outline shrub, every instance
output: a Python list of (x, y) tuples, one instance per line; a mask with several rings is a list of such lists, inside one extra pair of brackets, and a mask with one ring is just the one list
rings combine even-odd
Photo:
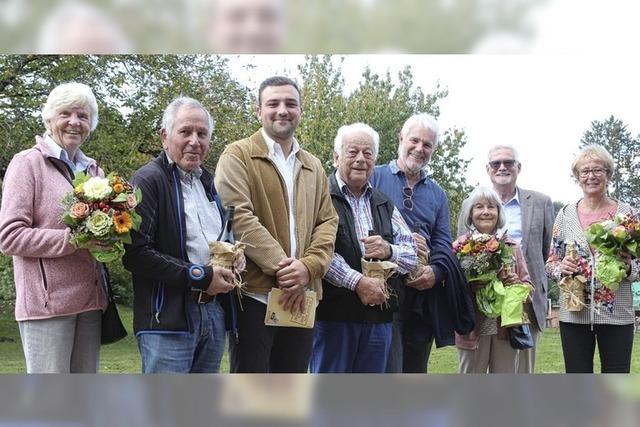
[(548, 284), (548, 291), (547, 298), (551, 299), (552, 305), (557, 305), (559, 301), (559, 295), (560, 291), (556, 282), (549, 279)]
[(0, 300), (15, 301), (15, 287), (14, 283), (13, 272), (12, 257), (7, 256), (0, 254)]
[(124, 305), (131, 306), (133, 302), (133, 295), (132, 280), (130, 272), (125, 269), (120, 261), (115, 261), (107, 265), (110, 275), (113, 290), (116, 302)]

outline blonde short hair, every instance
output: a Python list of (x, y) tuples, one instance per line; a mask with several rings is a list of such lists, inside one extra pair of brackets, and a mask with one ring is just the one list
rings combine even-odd
[(592, 144), (581, 149), (574, 161), (572, 165), (572, 172), (577, 181), (579, 178), (579, 171), (580, 165), (589, 160), (600, 162), (607, 171), (607, 178), (610, 179), (613, 175), (615, 171), (615, 166), (613, 158), (609, 152), (605, 148), (600, 145)]

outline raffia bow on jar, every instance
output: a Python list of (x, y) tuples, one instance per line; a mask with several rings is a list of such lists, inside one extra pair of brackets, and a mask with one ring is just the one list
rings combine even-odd
[(242, 281), (241, 274), (234, 266), (234, 261), (243, 254), (246, 244), (240, 241), (238, 241), (233, 244), (222, 241), (209, 242), (210, 261), (210, 265), (214, 267), (222, 267), (230, 270), (233, 272), (234, 276), (233, 284), (238, 294), (240, 305), (243, 292), (243, 288), (247, 284)]
[(587, 280), (581, 275), (575, 277), (569, 276), (562, 278), (558, 285), (558, 287), (561, 291), (564, 297), (563, 302), (564, 307), (569, 311), (580, 311), (586, 307), (584, 296), (584, 287)]
[[(398, 265), (390, 261), (368, 260), (362, 257), (361, 260), (362, 272), (364, 276), (376, 279), (381, 279), (384, 283), (384, 288), (383, 290), (385, 298), (384, 307), (389, 307), (388, 299), (395, 295), (395, 293), (391, 286), (386, 281), (394, 275)], [(384, 308), (382, 304), (380, 308)]]
[(423, 268), (429, 265), (430, 255), (430, 251), (425, 254), (418, 252), (418, 259), (417, 268), (413, 271), (409, 273), (408, 278), (408, 282), (412, 282), (420, 278), (421, 274), (422, 274)]
[[(428, 242), (425, 237), (421, 235), (420, 224), (415, 223), (412, 228), (413, 235), (415, 241), (416, 235), (420, 235), (425, 242), (424, 243), (426, 251), (419, 250), (417, 251), (418, 259), (417, 268), (413, 271), (409, 273), (408, 278), (408, 282), (412, 282), (420, 278), (424, 268), (429, 265), (431, 249)], [(417, 240), (416, 241), (417, 246), (419, 244)]]
[[(587, 283), (586, 277), (582, 274), (577, 274), (563, 277), (558, 284), (558, 287), (562, 293), (563, 297), (563, 306), (569, 311), (580, 311), (587, 306), (586, 305), (584, 295), (585, 284)], [(577, 262), (580, 260), (575, 243), (573, 242), (568, 244), (567, 252), (567, 256), (571, 259)]]

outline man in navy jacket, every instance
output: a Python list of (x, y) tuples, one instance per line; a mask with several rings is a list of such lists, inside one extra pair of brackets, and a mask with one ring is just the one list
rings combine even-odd
[[(225, 315), (233, 319), (234, 305), (227, 293), (232, 289), (233, 274), (229, 269), (209, 266), (209, 242), (217, 239), (223, 224), (222, 208), (213, 184), (213, 176), (201, 166), (207, 154), (214, 122), (207, 110), (193, 98), (179, 97), (170, 103), (163, 115), (161, 135), (164, 150), (157, 158), (135, 172), (132, 183), (142, 189), (142, 202), (135, 208), (143, 219), (139, 230), (132, 232), (132, 245), (127, 245), (123, 263), (133, 274), (134, 298), (134, 328), (142, 360), (143, 373), (170, 372), (218, 372), (225, 344)], [(240, 268), (245, 261), (242, 256), (237, 264)]]

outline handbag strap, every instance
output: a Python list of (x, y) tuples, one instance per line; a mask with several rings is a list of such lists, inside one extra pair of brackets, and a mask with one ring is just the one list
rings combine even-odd
[(102, 268), (104, 280), (105, 282), (105, 288), (107, 296), (108, 301), (110, 302), (114, 302), (112, 285), (111, 282), (110, 275), (107, 267), (105, 263), (100, 263)]
[(70, 175), (66, 174), (63, 170), (61, 165), (59, 164), (57, 160), (54, 159), (49, 157), (48, 159), (51, 163), (62, 176), (73, 186), (73, 184), (72, 180), (74, 176), (73, 171), (65, 164), (64, 166), (70, 174)]

